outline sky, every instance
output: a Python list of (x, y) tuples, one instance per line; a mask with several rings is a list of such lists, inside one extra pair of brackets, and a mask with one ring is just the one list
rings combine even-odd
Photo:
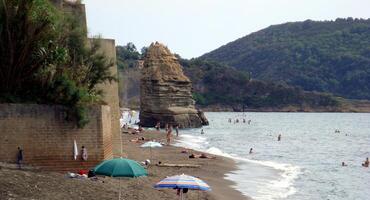
[(303, 21), (308, 19), (315, 20), (334, 20), (338, 18), (370, 18), (370, 0), (83, 0), (86, 6), (89, 35), (98, 35), (116, 40), (116, 45), (123, 45), (129, 42), (133, 42), (139, 50), (144, 46), (148, 46), (153, 42), (158, 41), (168, 46), (172, 52), (176, 53), (185, 58), (198, 57), (219, 47), (244, 36), (272, 25), (288, 22)]

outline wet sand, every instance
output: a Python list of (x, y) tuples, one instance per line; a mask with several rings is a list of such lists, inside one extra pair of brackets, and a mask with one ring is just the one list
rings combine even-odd
[[(236, 183), (224, 179), (225, 174), (230, 172), (236, 169), (236, 165), (234, 161), (228, 158), (217, 156), (213, 159), (200, 159), (202, 158), (189, 159), (189, 153), (199, 154), (201, 153), (191, 150), (187, 153), (181, 153), (183, 148), (171, 146), (165, 146), (161, 148), (152, 148), (152, 165), (149, 169), (150, 176), (154, 176), (156, 182), (168, 176), (180, 174), (184, 173), (190, 175), (198, 177), (208, 183), (213, 190), (209, 192), (201, 192), (203, 199), (212, 199), (223, 200), (227, 199), (238, 200), (243, 200), (250, 199), (231, 187)], [(131, 159), (138, 160), (145, 160), (145, 158), (150, 158), (150, 149), (140, 147), (140, 143), (130, 142), (129, 140), (140, 137), (143, 137), (148, 140), (155, 140), (165, 143), (165, 132), (150, 131), (146, 131), (146, 133), (140, 133), (139, 135), (125, 134), (123, 135), (124, 141), (123, 140), (124, 155)], [(176, 164), (181, 164), (200, 165), (200, 168), (172, 167), (158, 167), (154, 165), (160, 161), (163, 163)], [(190, 194), (199, 193), (191, 191)], [(193, 199), (189, 195), (188, 199)], [(198, 199), (196, 195), (194, 199)]]

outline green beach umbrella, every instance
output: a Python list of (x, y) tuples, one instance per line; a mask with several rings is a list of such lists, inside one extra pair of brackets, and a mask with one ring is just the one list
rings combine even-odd
[(113, 177), (134, 177), (147, 176), (148, 174), (147, 172), (140, 164), (133, 160), (121, 158), (116, 158), (110, 160), (104, 161), (95, 167), (94, 170), (95, 174), (100, 175), (110, 176)]
[[(131, 178), (143, 176), (147, 176), (148, 174), (147, 172), (140, 164), (133, 160), (121, 158), (117, 158), (113, 159), (104, 161), (98, 165), (94, 168), (94, 171), (96, 175), (103, 175), (113, 177), (131, 177)], [(119, 199), (121, 199), (121, 180), (120, 183)]]

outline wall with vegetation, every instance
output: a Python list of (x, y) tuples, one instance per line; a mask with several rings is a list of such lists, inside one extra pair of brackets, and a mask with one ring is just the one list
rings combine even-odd
[(109, 106), (94, 106), (89, 109), (90, 122), (83, 128), (77, 128), (75, 124), (65, 120), (66, 115), (66, 108), (61, 106), (54, 106), (30, 104), (0, 104), (0, 162), (16, 162), (17, 147), (21, 147), (24, 151), (24, 162), (31, 165), (43, 166), (51, 162), (57, 168), (57, 162), (64, 161), (63, 163), (67, 164), (72, 161), (77, 162), (81, 159), (74, 161), (73, 156), (73, 148), (74, 140), (77, 141), (79, 151), (83, 145), (87, 148), (89, 163), (97, 163), (102, 160), (112, 158), (112, 149), (111, 118), (111, 114)]

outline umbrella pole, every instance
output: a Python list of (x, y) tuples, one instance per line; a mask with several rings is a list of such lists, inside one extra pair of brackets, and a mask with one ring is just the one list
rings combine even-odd
[(122, 158), (123, 153), (123, 149), (122, 138), (122, 133), (120, 134), (120, 138), (121, 152), (120, 157)]
[(150, 147), (150, 159), (152, 163), (152, 147)]
[(119, 200), (121, 200), (121, 178), (119, 178)]

